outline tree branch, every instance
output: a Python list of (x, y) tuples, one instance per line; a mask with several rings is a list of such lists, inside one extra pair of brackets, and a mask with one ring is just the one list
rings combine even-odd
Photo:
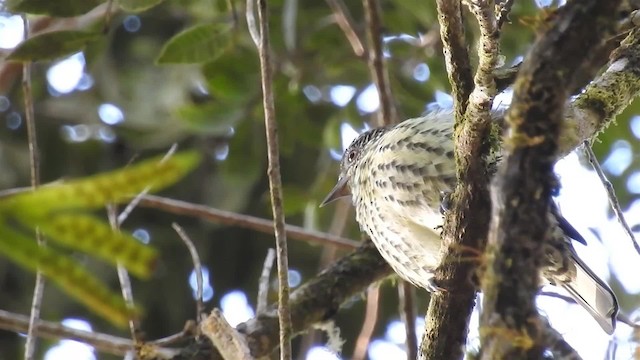
[(269, 11), (266, 0), (257, 0), (260, 35), (258, 48), (259, 52), (265, 123), (268, 158), (268, 175), (273, 216), (273, 222), (276, 247), (277, 275), (279, 288), (278, 295), (278, 313), (281, 351), (280, 360), (288, 360), (292, 358), (291, 351), (291, 338), (292, 334), (289, 301), (290, 290), (288, 276), (288, 249), (285, 228), (285, 219), (283, 207), (283, 197), (280, 167), (278, 137), (277, 133), (278, 129), (275, 114), (275, 108), (273, 90), (273, 68), (272, 64), (269, 28)]
[[(268, 234), (274, 234), (273, 223), (268, 220), (252, 216), (217, 209), (206, 206), (168, 198), (152, 195), (143, 195), (140, 200), (140, 206), (154, 208), (175, 214), (190, 216), (230, 226), (237, 226), (246, 228)], [(311, 231), (298, 226), (286, 224), (285, 229), (286, 235), (294, 239), (300, 240), (319, 245), (330, 245), (349, 250), (356, 248), (360, 243), (350, 239), (316, 231)]]
[(585, 49), (597, 50), (613, 32), (615, 14), (620, 1), (585, 0), (570, 2), (557, 11), (523, 63), (514, 88), (514, 100), (507, 114), (506, 120), (510, 128), (505, 144), (509, 152), (501, 167), (492, 190), (493, 204), (491, 230), (489, 234), (488, 263), (482, 286), (484, 298), (481, 326), (482, 359), (518, 358), (523, 359), (539, 359), (549, 344), (535, 304), (535, 297), (539, 288), (539, 267), (542, 262), (544, 241), (547, 237), (551, 194), (556, 182), (553, 171), (563, 119), (563, 111), (576, 75), (581, 72), (594, 73), (598, 65), (594, 58), (584, 57)]
[(489, 195), (488, 190), (489, 176), (486, 171), (485, 159), (490, 149), (487, 139), (492, 127), (490, 110), (497, 90), (494, 78), (494, 72), (499, 56), (498, 32), (493, 1), (475, 1), (468, 4), (478, 23), (481, 35), (479, 50), (480, 58), (478, 67), (474, 80), (474, 87), (466, 101), (467, 105), (463, 120), (457, 119), (455, 136), (458, 185), (451, 198), (451, 210), (447, 214), (443, 234), (443, 241), (446, 246), (442, 263), (436, 277), (449, 291), (432, 295), (426, 319), (426, 328), (421, 345), (421, 358), (426, 359), (460, 358), (466, 341), (469, 319), (473, 308), (476, 288), (470, 281), (477, 264), (460, 260), (465, 256), (463, 249), (474, 249), (483, 250), (489, 221)]
[[(391, 269), (382, 258), (372, 243), (368, 241), (355, 251), (340, 259), (335, 263), (299, 288), (292, 292), (290, 302), (293, 333), (299, 333), (307, 329), (316, 323), (328, 320), (335, 315), (342, 303), (354, 296), (363, 292), (371, 283), (378, 281), (391, 274)], [(278, 345), (278, 328), (277, 305), (272, 305), (263, 313), (237, 326), (237, 330), (243, 335), (249, 347), (252, 356), (259, 357), (269, 355)], [(219, 355), (213, 351), (208, 343), (198, 342), (182, 350), (173, 360), (192, 359), (196, 360), (205, 359), (220, 359)]]

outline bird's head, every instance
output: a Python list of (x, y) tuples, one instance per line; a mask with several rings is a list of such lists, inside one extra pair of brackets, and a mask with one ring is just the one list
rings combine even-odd
[(354, 177), (354, 174), (361, 164), (364, 152), (368, 150), (370, 144), (381, 137), (388, 129), (386, 128), (376, 128), (363, 133), (356, 138), (352, 142), (343, 154), (340, 164), (340, 171), (337, 183), (320, 205), (321, 207), (339, 198), (352, 195), (351, 194), (349, 181)]

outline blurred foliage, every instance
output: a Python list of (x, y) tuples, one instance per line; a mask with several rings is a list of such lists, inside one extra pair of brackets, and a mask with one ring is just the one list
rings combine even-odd
[[(47, 73), (58, 63), (37, 62), (33, 68), (33, 89), (43, 180), (50, 181), (65, 177), (76, 177), (125, 166), (134, 156), (162, 153), (175, 142), (206, 155), (198, 170), (164, 195), (227, 210), (270, 218), (258, 54), (246, 28), (244, 1), (200, 0), (127, 0), (114, 3), (109, 31), (85, 45), (84, 56), (89, 85), (61, 94), (52, 87)], [(340, 127), (346, 123), (360, 130), (372, 115), (358, 105), (371, 81), (365, 58), (355, 55), (325, 1), (270, 0), (272, 46), (276, 71), (274, 79), (287, 222), (326, 231), (333, 219), (330, 207), (318, 211), (317, 205), (335, 182), (337, 170), (328, 149), (340, 151)], [(174, 220), (180, 223), (195, 242), (205, 266), (209, 267), (214, 295), (208, 306), (218, 306), (223, 295), (233, 289), (242, 289), (253, 300), (266, 249), (273, 246), (273, 238), (243, 229), (183, 218), (150, 209), (136, 209), (127, 224), (131, 229), (146, 229), (160, 257), (156, 273), (149, 282), (134, 282), (135, 299), (147, 309), (143, 325), (148, 338), (157, 338), (181, 331), (184, 321), (194, 316), (195, 306), (187, 279), (193, 267), (188, 253), (169, 226)], [(413, 0), (381, 1), (391, 84), (400, 116), (412, 117), (423, 113), (437, 91), (448, 92), (434, 2)], [(1, 84), (9, 105), (0, 112), (7, 126), (0, 128), (0, 189), (29, 184), (28, 155), (25, 125), (9, 126), (23, 114), (19, 75), (0, 78), (10, 84)], [(501, 36), (505, 66), (518, 61), (534, 39), (536, 22), (543, 15), (534, 0), (517, 1)], [(1, 308), (26, 314), (32, 290), (33, 275), (0, 261)], [(53, 289), (46, 288), (43, 318), (57, 320), (71, 316), (88, 318), (97, 330), (115, 332), (109, 325)], [(615, 141), (628, 141), (634, 154), (640, 151), (639, 143), (629, 127), (629, 117), (637, 113), (637, 101), (618, 120), (618, 125), (601, 135), (595, 151), (602, 160), (608, 156)], [(302, 273), (303, 282), (318, 272), (321, 256), (328, 250), (290, 239), (290, 266)], [(48, 1), (25, 0), (11, 9), (58, 16), (85, 13), (83, 0)], [(364, 303), (357, 298), (336, 316), (347, 342), (344, 352), (349, 357), (361, 322)], [(624, 209), (638, 197), (627, 190), (626, 182), (640, 167), (637, 157), (619, 177), (611, 176)], [(116, 272), (102, 263), (72, 254), (89, 272), (116, 288)], [(384, 286), (380, 324), (398, 316), (394, 289)], [(364, 19), (361, 2), (345, 1), (356, 32), (364, 39)], [(99, 117), (99, 106), (106, 103), (115, 105), (123, 112), (123, 121), (109, 124)], [(12, 355), (20, 352), (16, 334), (0, 333), (0, 347)], [(333, 98), (336, 84), (354, 87), (354, 96), (340, 103)], [(476, 49), (478, 33), (472, 17), (467, 14), (470, 49)], [(361, 235), (350, 217), (345, 235), (357, 239)], [(428, 78), (418, 80), (414, 73), (421, 64), (428, 66)], [(100, 16), (90, 26), (73, 30), (88, 31), (105, 23)], [(425, 293), (419, 292), (418, 309), (425, 310)], [(37, 59), (63, 54), (48, 52)]]
[(72, 181), (45, 186), (33, 191), (26, 191), (3, 198), (0, 203), (0, 253), (31, 271), (41, 270), (43, 274), (71, 295), (108, 321), (121, 326), (126, 324), (132, 309), (128, 309), (122, 297), (110, 292), (104, 284), (62, 253), (48, 246), (39, 246), (36, 242), (12, 228), (12, 222), (29, 231), (32, 236), (38, 231), (49, 239), (68, 248), (84, 252), (116, 265), (121, 265), (136, 276), (148, 278), (154, 270), (158, 252), (126, 233), (115, 231), (105, 222), (82, 213), (82, 211), (104, 207), (110, 204), (121, 203), (144, 191), (155, 191), (173, 183), (198, 164), (199, 156), (192, 152), (173, 156), (165, 160), (158, 158), (121, 170)]

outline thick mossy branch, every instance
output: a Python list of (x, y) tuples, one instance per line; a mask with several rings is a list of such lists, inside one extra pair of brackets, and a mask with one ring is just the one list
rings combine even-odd
[[(341, 259), (296, 290), (292, 292), (290, 302), (292, 324), (294, 333), (299, 333), (309, 328), (314, 324), (325, 321), (334, 316), (344, 302), (352, 297), (362, 293), (371, 283), (378, 281), (391, 274), (391, 269), (381, 257), (371, 242), (367, 242), (353, 252)], [(264, 313), (237, 326), (237, 329), (244, 338), (249, 347), (252, 356), (257, 357), (265, 356), (278, 346), (278, 326), (277, 307), (275, 303)], [(212, 350), (209, 342), (201, 341), (184, 349), (173, 359), (220, 359), (219, 354)]]
[(575, 76), (580, 72), (595, 73), (598, 63), (592, 58), (584, 57), (585, 49), (596, 51), (613, 32), (615, 15), (620, 1), (583, 0), (570, 2), (555, 13), (546, 30), (535, 43), (523, 64), (514, 86), (514, 100), (505, 118), (511, 130), (504, 144), (509, 151), (497, 176), (493, 196), (492, 226), (489, 234), (488, 263), (482, 286), (485, 295), (481, 323), (482, 359), (516, 358), (521, 359), (541, 359), (546, 347), (544, 326), (539, 320), (535, 299), (539, 286), (539, 270), (543, 256), (543, 246), (549, 227), (550, 196), (555, 184), (553, 168), (558, 150), (558, 143), (564, 119), (563, 113)]
[[(461, 358), (466, 338), (468, 325), (474, 302), (476, 287), (470, 280), (480, 260), (476, 255), (483, 250), (489, 221), (489, 195), (488, 188), (489, 178), (484, 160), (489, 153), (491, 144), (487, 141), (490, 137), (492, 119), (490, 112), (497, 91), (494, 75), (499, 56), (499, 35), (492, 1), (469, 2), (469, 7), (479, 25), (481, 37), (479, 43), (479, 62), (474, 81), (474, 87), (465, 100), (467, 104), (462, 121), (456, 117), (455, 136), (458, 185), (451, 197), (452, 210), (448, 212), (443, 231), (443, 239), (445, 246), (442, 264), (436, 273), (436, 279), (449, 291), (432, 295), (426, 318), (426, 327), (420, 347), (420, 359), (428, 359)], [(455, 68), (449, 61), (460, 61), (448, 53), (445, 45), (445, 58), (450, 81), (461, 81), (462, 74), (451, 74)], [(443, 43), (448, 42), (444, 35), (453, 32), (442, 28)], [(438, 6), (440, 18), (450, 15), (442, 13), (444, 7)], [(449, 26), (455, 26), (457, 22), (449, 21)], [(475, 249), (471, 251), (460, 251), (464, 249)], [(452, 84), (452, 88), (456, 88), (457, 84)], [(475, 257), (476, 261), (467, 260)], [(441, 26), (447, 25), (441, 21)]]
[(615, 120), (616, 116), (622, 112), (640, 92), (640, 29), (634, 28), (617, 50), (613, 52), (607, 70), (587, 86), (585, 90), (572, 103), (566, 115), (567, 124), (561, 136), (559, 152), (561, 156), (567, 154), (585, 140), (590, 139), (605, 129)]

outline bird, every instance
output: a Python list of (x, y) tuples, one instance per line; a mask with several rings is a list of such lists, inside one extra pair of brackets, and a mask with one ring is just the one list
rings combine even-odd
[[(320, 205), (323, 206), (341, 197), (350, 196), (356, 212), (356, 220), (360, 227), (371, 239), (382, 256), (399, 276), (418, 287), (434, 292), (445, 290), (434, 281), (434, 272), (440, 263), (442, 255), (441, 229), (443, 224), (442, 198), (453, 191), (457, 181), (453, 137), (453, 112), (448, 110), (437, 110), (416, 118), (409, 119), (395, 125), (371, 129), (357, 136), (343, 154), (337, 183)], [(540, 277), (545, 283), (562, 287), (581, 305), (589, 312), (606, 333), (612, 334), (615, 329), (618, 306), (617, 298), (609, 286), (601, 279), (578, 257), (572, 244), (572, 239), (586, 245), (585, 240), (560, 213), (557, 207), (552, 203), (549, 218), (552, 229), (549, 244), (544, 251), (546, 257)], [(487, 163), (497, 163), (501, 158), (500, 153), (491, 153)]]

